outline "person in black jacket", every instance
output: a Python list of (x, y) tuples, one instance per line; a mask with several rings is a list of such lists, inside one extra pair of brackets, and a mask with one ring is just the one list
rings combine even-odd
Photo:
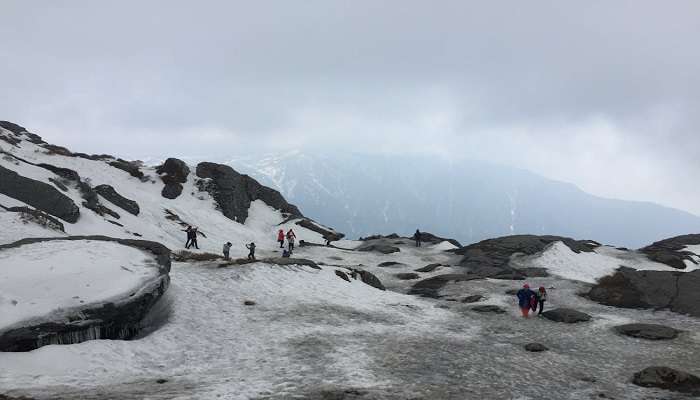
[(246, 245), (246, 248), (249, 249), (248, 259), (251, 260), (255, 260), (255, 250), (256, 246), (254, 242), (250, 242), (252, 243)]
[(421, 232), (417, 229), (414, 235), (415, 243), (416, 243), (416, 247), (421, 247)]

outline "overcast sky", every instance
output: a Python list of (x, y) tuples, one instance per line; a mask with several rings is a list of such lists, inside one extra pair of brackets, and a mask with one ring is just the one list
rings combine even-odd
[(0, 46), (4, 59), (0, 65), (0, 118), (19, 123), (49, 141), (79, 151), (141, 157), (221, 155), (298, 148), (394, 153), (425, 152), (445, 157), (479, 158), (525, 168), (552, 178), (571, 182), (594, 194), (617, 198), (653, 201), (700, 214), (700, 1), (581, 1), (576, 3), (559, 1), (246, 1), (1, 1)]

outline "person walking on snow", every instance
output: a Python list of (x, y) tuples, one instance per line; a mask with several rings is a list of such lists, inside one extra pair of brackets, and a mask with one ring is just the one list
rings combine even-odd
[(223, 253), (225, 261), (230, 259), (229, 254), (232, 244), (231, 242), (228, 242), (223, 245)]
[(520, 309), (524, 318), (528, 318), (530, 309), (532, 304), (533, 298), (537, 298), (535, 292), (531, 290), (529, 284), (524, 284), (522, 289), (518, 290), (516, 295), (518, 299)]
[(193, 237), (192, 233), (193, 233), (192, 229), (194, 229), (190, 226), (186, 226), (188, 227), (184, 230), (181, 231), (186, 232), (187, 237), (186, 244), (186, 249), (189, 249), (190, 245), (191, 247), (191, 242)]
[[(201, 235), (206, 238), (206, 235), (198, 230), (198, 227), (189, 227), (188, 236), (189, 242), (189, 246), (193, 246), (197, 249), (199, 249), (197, 241), (197, 234)], [(190, 248), (187, 245), (186, 248)], [(191, 239), (190, 237), (191, 234)]]
[(421, 247), (421, 234), (419, 230), (417, 229), (414, 235), (415, 243), (416, 243), (416, 247)]
[(285, 236), (283, 229), (281, 229), (278, 231), (277, 240), (280, 244), (280, 248), (284, 248), (284, 244)]
[(250, 242), (252, 243), (246, 245), (246, 248), (249, 249), (248, 259), (251, 260), (255, 260), (255, 250), (256, 246), (254, 242)]
[(293, 253), (296, 236), (293, 230), (290, 228), (286, 235), (287, 240), (290, 254)]
[(544, 305), (544, 303), (547, 299), (547, 293), (545, 288), (541, 286), (536, 293), (537, 303), (538, 301), (539, 306), (539, 310), (538, 315), (542, 314)]

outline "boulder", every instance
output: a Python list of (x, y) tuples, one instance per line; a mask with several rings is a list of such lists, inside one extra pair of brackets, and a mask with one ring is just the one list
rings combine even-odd
[(585, 322), (590, 320), (591, 316), (585, 313), (576, 310), (565, 308), (559, 308), (547, 311), (546, 311), (541, 314), (544, 317), (552, 321), (559, 322), (568, 323), (572, 323)]
[(386, 261), (388, 262), (383, 262), (379, 264), (378, 263), (378, 267), (384, 268), (388, 267), (401, 266), (406, 264), (394, 261)]
[(206, 190), (211, 194), (222, 212), (226, 217), (243, 224), (248, 216), (248, 210), (252, 201), (261, 200), (268, 205), (285, 213), (298, 217), (304, 217), (297, 207), (288, 203), (278, 191), (265, 187), (249, 176), (240, 174), (230, 167), (226, 165), (204, 162), (197, 165), (195, 174), (200, 178), (210, 180), (200, 183), (200, 190)]
[(78, 206), (68, 197), (62, 193), (53, 186), (47, 183), (24, 177), (9, 169), (0, 166), (0, 193), (21, 201), (33, 207), (70, 223), (74, 223), (78, 220), (80, 213)]
[(483, 279), (482, 276), (470, 274), (444, 274), (422, 280), (418, 282), (410, 289), (408, 294), (417, 295), (422, 297), (439, 298), (439, 292), (447, 283), (452, 282), (469, 281), (467, 280)]
[(667, 390), (695, 395), (700, 395), (700, 377), (691, 374), (683, 371), (676, 370), (671, 368), (659, 366), (651, 366), (633, 375), (633, 384), (644, 387), (653, 387)]
[(399, 248), (392, 245), (383, 239), (368, 241), (356, 248), (357, 251), (374, 252), (378, 252), (384, 254), (389, 254), (397, 252), (401, 252)]
[(346, 236), (342, 233), (339, 233), (332, 229), (324, 226), (308, 218), (302, 218), (294, 224), (315, 232), (321, 234), (324, 239), (330, 242), (336, 241), (340, 240)]
[(544, 345), (540, 343), (529, 343), (524, 346), (525, 350), (529, 351), (530, 352), (543, 352), (548, 350), (548, 348)]
[(587, 295), (591, 299), (600, 303), (607, 305), (625, 308), (639, 308), (668, 309), (672, 311), (700, 317), (700, 269), (689, 272), (661, 271), (639, 271), (629, 268), (621, 267), (615, 274), (601, 278), (597, 284), (591, 288)]
[(412, 280), (420, 278), (420, 275), (416, 273), (408, 272), (410, 273), (398, 273), (394, 275), (397, 278), (401, 280)]
[(123, 296), (110, 298), (109, 301), (90, 303), (64, 309), (46, 316), (38, 316), (29, 320), (26, 324), (13, 324), (0, 331), (0, 351), (29, 351), (50, 344), (72, 344), (94, 339), (122, 339), (127, 340), (135, 337), (144, 327), (142, 322), (153, 306), (165, 292), (169, 286), (170, 250), (159, 243), (140, 240), (111, 238), (103, 236), (72, 236), (52, 238), (29, 238), (8, 244), (0, 245), (0, 252), (44, 242), (79, 241), (99, 241), (112, 242), (150, 252), (155, 262), (146, 264), (145, 268), (153, 268), (152, 277), (144, 281), (139, 289), (132, 293), (125, 292)]
[(348, 275), (343, 271), (339, 270), (335, 270), (335, 274), (340, 278), (348, 282), (350, 282), (350, 279)]
[(278, 257), (274, 258), (269, 258), (258, 260), (261, 262), (269, 263), (279, 265), (295, 265), (308, 266), (315, 269), (322, 269), (314, 261), (306, 259), (296, 258), (291, 258)]
[(185, 183), (190, 172), (190, 170), (186, 163), (181, 160), (174, 158), (168, 158), (164, 163), (156, 168), (156, 173), (160, 174), (162, 180), (166, 183)]
[(166, 184), (163, 188), (161, 192), (162, 197), (169, 199), (174, 199), (178, 197), (182, 192), (183, 190), (183, 186), (179, 183), (169, 183), (171, 184)]
[(700, 234), (689, 234), (675, 237), (656, 242), (639, 250), (646, 255), (649, 259), (669, 266), (675, 268), (682, 270), (686, 268), (686, 262), (690, 262), (697, 265), (698, 263), (692, 256), (696, 254), (683, 249), (689, 245), (700, 245)]
[(473, 311), (481, 313), (491, 313), (502, 314), (507, 312), (502, 308), (498, 306), (494, 305), (478, 305), (480, 306), (475, 306), (470, 308), (471, 311)]
[(614, 327), (615, 331), (626, 336), (651, 340), (670, 340), (676, 338), (680, 332), (673, 328), (664, 325), (650, 324), (632, 323)]
[[(444, 238), (440, 237), (428, 232), (420, 232), (420, 238), (421, 242), (426, 243), (437, 244), (446, 241), (452, 244), (457, 248), (461, 248), (462, 246), (459, 241), (454, 239)], [(415, 239), (415, 233), (414, 236), (412, 239)]]
[(144, 174), (139, 168), (139, 166), (135, 163), (120, 159), (118, 159), (107, 163), (111, 166), (122, 170), (126, 172), (130, 175), (139, 179), (144, 178)]
[(484, 296), (480, 295), (472, 295), (464, 297), (462, 300), (459, 300), (463, 303), (473, 303), (481, 301), (483, 298), (484, 300)]
[(368, 271), (359, 269), (351, 269), (351, 276), (355, 279), (359, 278), (362, 282), (376, 288), (380, 290), (386, 290), (386, 289), (379, 279), (373, 274)]
[(415, 271), (418, 272), (422, 272), (424, 273), (431, 272), (442, 266), (442, 264), (438, 263), (432, 263), (434, 264), (429, 264), (424, 267), (416, 269)]
[(115, 189), (109, 185), (103, 184), (95, 187), (94, 190), (101, 196), (113, 204), (134, 215), (138, 215), (140, 211), (139, 205), (134, 201), (126, 198), (117, 193)]

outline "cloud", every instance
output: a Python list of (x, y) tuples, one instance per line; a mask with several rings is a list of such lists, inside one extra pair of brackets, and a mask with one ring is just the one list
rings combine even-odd
[(395, 153), (425, 152), (452, 157), (483, 158), (530, 169), (547, 176), (572, 182), (596, 194), (621, 198), (650, 200), (700, 213), (700, 189), (694, 182), (700, 174), (697, 150), (700, 146), (700, 55), (698, 51), (700, 2), (679, 0), (669, 4), (647, 1), (594, 1), (573, 5), (555, 1), (476, 4), (456, 0), (433, 3), (412, 1), (300, 2), (167, 1), (98, 3), (88, 1), (52, 2), (39, 5), (17, 1), (4, 2), (0, 44), (9, 61), (0, 64), (2, 118), (18, 121), (50, 140), (82, 151), (115, 153), (131, 157), (234, 153), (302, 147)]

